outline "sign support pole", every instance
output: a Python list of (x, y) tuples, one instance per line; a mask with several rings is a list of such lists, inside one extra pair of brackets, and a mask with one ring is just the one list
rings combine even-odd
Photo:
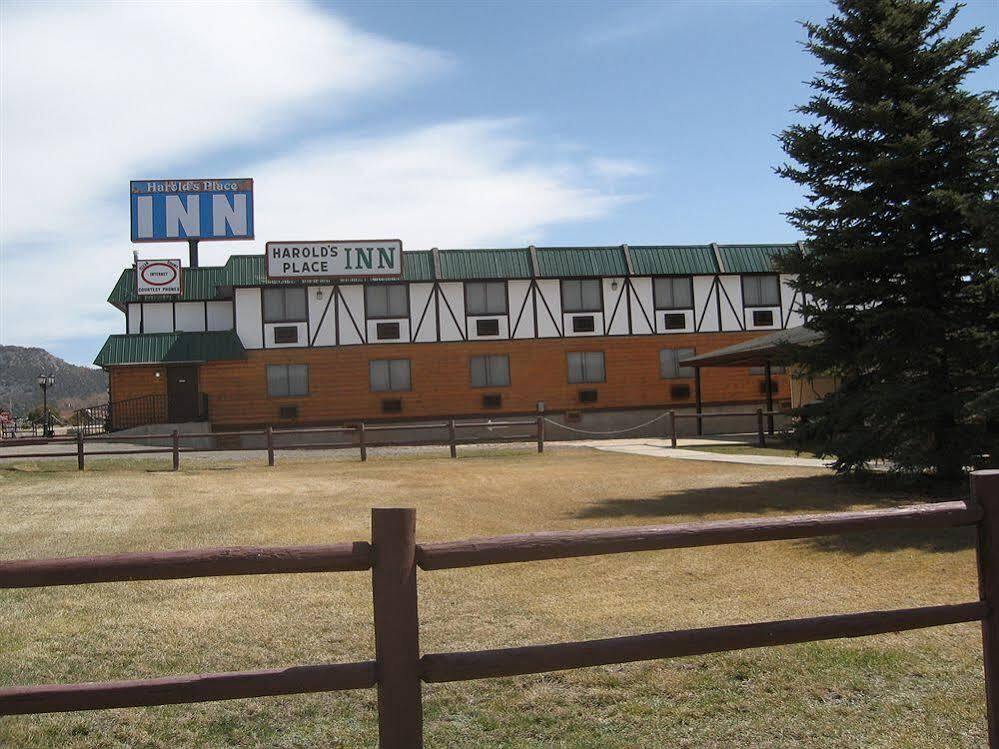
[(198, 239), (188, 239), (189, 249), (189, 268), (197, 268), (199, 263), (198, 252)]

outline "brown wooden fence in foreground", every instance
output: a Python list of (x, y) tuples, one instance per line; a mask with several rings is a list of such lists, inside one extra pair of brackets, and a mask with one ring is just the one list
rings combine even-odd
[[(971, 499), (880, 510), (638, 527), (524, 534), (450, 542), (416, 544), (414, 509), (373, 509), (371, 540), (337, 545), (272, 548), (245, 547), (0, 562), (0, 587), (10, 588), (231, 575), (371, 570), (374, 605), (375, 660), (252, 671), (115, 682), (12, 687), (0, 690), (0, 715), (144, 706), (377, 687), (380, 748), (387, 749), (423, 747), (421, 684), (518, 675), (892, 632), (974, 621), (982, 621), (986, 707), (990, 748), (999, 747), (999, 469), (972, 474)], [(684, 630), (596, 640), (468, 652), (420, 654), (417, 597), (417, 567), (427, 571), (540, 560), (713, 545), (793, 539), (845, 533), (947, 528), (976, 525), (980, 600), (965, 603)]]

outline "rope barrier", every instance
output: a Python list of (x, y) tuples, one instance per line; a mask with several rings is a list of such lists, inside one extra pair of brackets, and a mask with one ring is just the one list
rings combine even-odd
[(601, 435), (607, 435), (622, 434), (640, 429), (650, 425), (668, 416), (668, 411), (650, 420), (641, 424), (623, 429), (606, 431), (586, 430), (575, 428), (555, 421), (545, 416), (544, 420), (552, 425), (566, 430), (582, 434)]

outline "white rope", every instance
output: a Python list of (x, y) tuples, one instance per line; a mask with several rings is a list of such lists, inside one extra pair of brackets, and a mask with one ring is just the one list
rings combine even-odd
[(646, 427), (667, 416), (669, 412), (665, 412), (644, 423), (628, 428), (617, 430), (603, 431), (585, 430), (576, 428), (554, 421), (548, 417), (544, 417), (545, 421), (557, 427), (582, 434), (603, 435), (608, 435), (621, 434), (637, 430)]

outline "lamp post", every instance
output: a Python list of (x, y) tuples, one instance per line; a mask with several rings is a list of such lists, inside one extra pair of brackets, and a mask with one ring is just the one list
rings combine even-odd
[(47, 391), (54, 383), (54, 376), (46, 374), (38, 374), (37, 381), (43, 392), (43, 436), (47, 438), (52, 436), (52, 432), (50, 416), (47, 407)]

